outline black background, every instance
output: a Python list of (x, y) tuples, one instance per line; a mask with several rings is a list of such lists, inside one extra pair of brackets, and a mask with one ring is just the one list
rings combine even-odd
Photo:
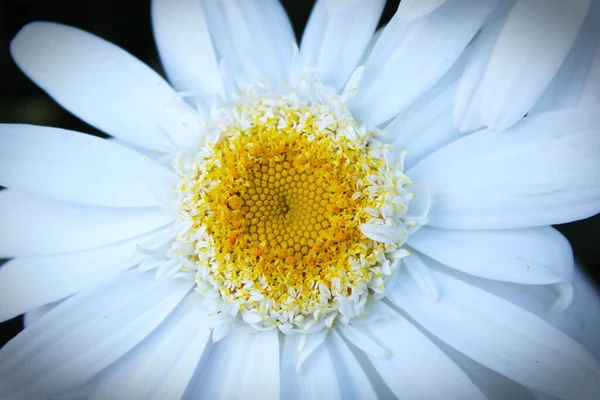
[[(9, 42), (22, 26), (31, 21), (42, 20), (64, 23), (89, 31), (123, 48), (156, 70), (162, 71), (153, 39), (150, 17), (150, 0), (112, 0), (92, 1), (70, 0), (0, 0), (0, 80), (2, 89), (0, 93), (0, 123), (25, 123), (58, 127), (85, 132), (105, 137), (102, 133), (73, 116), (61, 108), (22, 74), (11, 60), (9, 52)], [(576, 257), (594, 278), (596, 282), (600, 282), (600, 215), (586, 220), (563, 225), (557, 227), (572, 243)], [(297, 37), (300, 38), (314, 1), (282, 0), (284, 6), (288, 12)], [(22, 318), (18, 317), (0, 324), (0, 347), (22, 329)], [(400, 1), (388, 1), (380, 24), (387, 22), (392, 16)]]

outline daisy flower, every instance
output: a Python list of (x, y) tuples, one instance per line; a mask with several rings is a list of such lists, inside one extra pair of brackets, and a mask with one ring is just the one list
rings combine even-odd
[(0, 350), (0, 397), (4, 399), (173, 399), (382, 398), (435, 399), (532, 398), (597, 399), (600, 392), (600, 365), (593, 354), (597, 335), (598, 295), (574, 265), (570, 243), (550, 225), (587, 218), (600, 212), (600, 3), (587, 0), (404, 0), (387, 26), (376, 31), (385, 0), (318, 0), (298, 46), (284, 10), (277, 0), (153, 0), (152, 17), (157, 46), (170, 83), (122, 49), (79, 29), (45, 21), (26, 25), (11, 42), (11, 54), (22, 71), (67, 110), (113, 137), (107, 140), (54, 127), (0, 125), (0, 195), (0, 257), (13, 258), (0, 268), (0, 319), (5, 320), (26, 312), (26, 329)]

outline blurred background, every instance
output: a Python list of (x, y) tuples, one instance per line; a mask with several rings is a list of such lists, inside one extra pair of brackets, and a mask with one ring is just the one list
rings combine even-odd
[[(76, 118), (61, 108), (48, 96), (27, 79), (18, 69), (12, 61), (9, 53), (9, 43), (21, 27), (31, 21), (43, 20), (63, 23), (83, 29), (101, 37), (123, 48), (164, 75), (160, 63), (153, 39), (150, 17), (150, 0), (130, 0), (126, 1), (114, 0), (92, 1), (70, 0), (0, 0), (0, 7), (0, 119), (0, 123), (23, 123), (59, 127), (88, 133), (102, 137), (107, 136)], [(598, 285), (600, 281), (600, 215), (586, 220), (556, 227), (571, 241), (577, 260), (582, 264)], [(282, 3), (288, 12), (297, 37), (300, 38), (314, 1), (282, 0)], [(18, 317), (0, 324), (0, 347), (23, 328), (22, 318)], [(388, 1), (380, 24), (384, 24), (391, 18), (398, 6), (399, 1)]]

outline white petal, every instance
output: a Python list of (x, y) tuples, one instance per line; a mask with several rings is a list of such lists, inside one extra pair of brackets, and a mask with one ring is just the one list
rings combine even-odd
[(360, 328), (360, 325), (355, 326), (351, 325), (341, 325), (335, 330), (349, 342), (351, 343), (370, 357), (381, 358), (385, 358), (390, 357), (391, 353), (386, 348), (382, 346), (374, 340)]
[(169, 282), (156, 283), (150, 274), (142, 275), (132, 270), (103, 285), (73, 297), (61, 304), (36, 324), (25, 330), (0, 350), (0, 372), (3, 376), (5, 384), (0, 389), (3, 398), (12, 396), (22, 398), (47, 398), (82, 383), (118, 359), (140, 342), (166, 318), (191, 288), (192, 283), (177, 284)]
[(459, 229), (503, 229), (556, 224), (589, 217), (600, 212), (600, 137), (597, 133), (600, 128), (600, 107), (593, 107), (556, 111), (527, 118), (508, 131), (500, 133), (484, 130), (455, 141), (428, 157), (407, 172), (413, 181), (426, 186), (431, 190), (432, 202), (430, 226)]
[(433, 301), (438, 301), (441, 295), (439, 286), (430, 270), (423, 262), (418, 255), (413, 253), (408, 257), (403, 258), (403, 262), (406, 267), (409, 274), (415, 281), (426, 296)]
[(340, 378), (340, 384), (341, 398), (346, 399), (377, 399), (376, 393), (363, 368), (341, 336), (334, 330), (330, 330), (328, 337), (327, 343), (333, 362), (336, 375)]
[(600, 365), (585, 348), (535, 315), (484, 291), (443, 273), (433, 271), (445, 294), (438, 303), (429, 302), (420, 295), (419, 290), (409, 279), (399, 279), (395, 290), (389, 297), (394, 303), (408, 312), (420, 325), (451, 346), (478, 362), (524, 385), (559, 397), (589, 399), (594, 399), (600, 389)]
[(36, 323), (49, 312), (61, 303), (61, 301), (57, 301), (52, 303), (43, 305), (33, 309), (23, 315), (23, 321), (24, 329)]
[(586, 105), (600, 103), (600, 40), (596, 47), (594, 57), (590, 66), (585, 83), (584, 83), (580, 99), (580, 105)]
[(404, 22), (408, 23), (414, 21), (423, 17), (432, 12), (446, 2), (448, 0), (405, 0), (400, 3), (398, 10), (398, 15)]
[(81, 252), (48, 256), (36, 257), (17, 258), (9, 261), (0, 268), (0, 321), (6, 320), (45, 304), (50, 303), (86, 289), (136, 265), (140, 260), (135, 255), (136, 245), (147, 240), (152, 234), (104, 247)]
[(584, 273), (581, 266), (576, 266), (571, 284), (573, 288), (573, 303), (564, 312), (550, 308), (557, 298), (556, 285), (524, 285), (491, 280), (468, 275), (441, 265), (432, 260), (427, 260), (431, 267), (444, 272), (506, 300), (538, 316), (581, 343), (600, 360), (600, 344), (597, 339), (600, 334), (600, 318), (590, 318), (591, 315), (600, 315), (600, 293), (593, 280)]
[(327, 346), (323, 345), (313, 352), (304, 365), (302, 369), (302, 373), (297, 373), (297, 348), (300, 335), (285, 335), (281, 359), (281, 398), (286, 400), (323, 399), (332, 400), (341, 399), (340, 388), (332, 360)]
[(409, 151), (405, 161), (405, 169), (408, 169), (430, 154), (449, 143), (461, 137), (452, 123), (452, 108), (457, 79), (461, 70), (462, 63), (458, 61), (443, 78), (389, 124), (385, 129), (391, 131), (393, 136), (392, 150), (397, 154), (405, 150)]
[(210, 342), (209, 338), (210, 332), (206, 314), (191, 304), (191, 298), (187, 298), (151, 336), (121, 360), (102, 374), (101, 379), (90, 398), (91, 400), (120, 399), (134, 400), (139, 399), (165, 399), (169, 398), (178, 399), (182, 396), (201, 358)]
[(272, 82), (278, 82), (286, 79), (288, 74), (292, 57), (292, 45), (295, 41), (294, 34), (286, 14), (278, 0), (264, 0), (259, 2), (242, 0), (205, 0), (202, 2), (213, 41), (219, 57), (231, 64), (234, 79), (243, 76), (250, 80), (262, 78)]
[(208, 96), (207, 100), (216, 95), (224, 97), (225, 91), (221, 77), (205, 14), (200, 1), (194, 0), (152, 0), (152, 22), (157, 45), (163, 65), (173, 87), (182, 92), (191, 92), (195, 94)]
[(511, 9), (514, 4), (514, 0), (503, 0), (499, 4), (489, 17), (481, 31), (465, 51), (465, 66), (458, 84), (456, 92), (453, 113), (453, 120), (456, 127), (462, 132), (471, 132), (483, 128), (485, 125), (480, 113), (481, 103), (481, 81), (484, 75), (496, 42)]
[(107, 140), (115, 143), (122, 147), (127, 148), (151, 160), (156, 160), (166, 155), (167, 154), (157, 150), (156, 149), (152, 150), (135, 145), (129, 142), (124, 141), (117, 138), (112, 137), (108, 137)]
[(302, 38), (301, 51), (302, 60), (306, 64), (310, 63), (322, 74), (321, 81), (340, 90), (346, 82), (366, 49), (375, 30), (385, 3), (385, 0), (359, 0), (355, 1), (323, 0), (318, 0), (314, 7)]
[(409, 238), (409, 245), (424, 254), (446, 265), (464, 272), (489, 279), (528, 284), (546, 284), (571, 281), (574, 265), (573, 256), (570, 244), (559, 232), (550, 227), (542, 227), (514, 230), (482, 231), (469, 231), (449, 230), (424, 227)]
[[(600, 2), (594, 1), (591, 5), (579, 34), (564, 62), (554, 78), (530, 112), (530, 114), (544, 112), (564, 108), (575, 107), (580, 104), (586, 81), (593, 64), (595, 51), (600, 42)], [(600, 89), (597, 94), (600, 95)]]
[(199, 375), (194, 378), (187, 391), (190, 395), (183, 397), (193, 399), (201, 398), (212, 399), (263, 399), (267, 400), (279, 398), (280, 386), (279, 345), (278, 330), (273, 330), (261, 332), (248, 331), (241, 327), (232, 330), (227, 336), (216, 344), (208, 362)]
[(447, 72), (479, 29), (487, 16), (492, 10), (498, 0), (450, 0), (427, 16), (409, 24), (404, 23), (397, 14), (386, 27), (376, 44), (367, 62), (367, 67), (357, 93), (350, 105), (351, 110), (359, 122), (368, 125), (375, 125), (383, 123), (405, 109), (434, 84)]
[(149, 162), (145, 170), (145, 180), (154, 197), (156, 204), (160, 207), (162, 211), (170, 216), (173, 221), (177, 218), (177, 210), (178, 192), (175, 187), (181, 178), (172, 169), (158, 163)]
[(182, 101), (178, 102), (175, 92), (157, 73), (123, 50), (95, 36), (75, 28), (48, 22), (35, 22), (25, 26), (12, 41), (11, 50), (14, 60), (24, 73), (65, 108), (88, 123), (109, 134), (129, 142), (152, 149), (169, 146), (160, 126), (176, 138), (183, 136), (197, 123), (196, 113)]
[(365, 67), (364, 66), (364, 65), (370, 56), (376, 44), (379, 39), (385, 28), (385, 24), (384, 26), (379, 28), (375, 32), (371, 37), (358, 63), (358, 65)]
[(11, 188), (20, 189), (63, 200), (95, 205), (114, 207), (143, 207), (157, 205), (152, 194), (143, 179), (146, 162), (142, 156), (111, 141), (101, 139), (93, 136), (55, 128), (24, 125), (0, 124), (0, 185)]
[(400, 230), (395, 228), (389, 227), (383, 225), (369, 224), (361, 224), (360, 229), (364, 236), (374, 241), (389, 244), (395, 244), (402, 243), (405, 239)]
[(522, 385), (480, 364), (454, 349), (439, 339), (430, 336), (429, 338), (461, 369), (463, 370), (472, 381), (484, 394), (486, 399), (493, 400), (535, 400), (536, 398), (530, 391)]
[(393, 354), (388, 358), (380, 358), (370, 357), (370, 360), (382, 378), (398, 398), (417, 399), (481, 399), (485, 398), (479, 390), (470, 380), (465, 373), (434, 344), (409, 322), (382, 302), (372, 302), (367, 310), (368, 313), (385, 315), (389, 318), (367, 325), (359, 326)]
[(591, 0), (575, 0), (567, 2), (560, 0), (527, 0), (517, 2), (511, 12), (497, 41), (481, 84), (481, 116), (486, 126), (499, 130), (507, 129), (522, 118), (532, 107), (546, 88), (562, 64), (581, 27)]
[(0, 257), (31, 256), (72, 252), (99, 247), (129, 239), (149, 232), (169, 224), (172, 219), (158, 208), (115, 208), (92, 206), (58, 201), (9, 189), (0, 192)]

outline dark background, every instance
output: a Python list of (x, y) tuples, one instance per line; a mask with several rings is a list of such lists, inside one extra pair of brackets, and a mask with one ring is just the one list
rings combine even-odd
[[(10, 58), (9, 49), (10, 41), (22, 26), (31, 21), (42, 20), (58, 22), (74, 26), (95, 34), (123, 48), (158, 71), (162, 71), (153, 39), (150, 17), (150, 0), (114, 0), (92, 1), (70, 0), (0, 0), (0, 80), (2, 87), (0, 94), (0, 123), (25, 123), (59, 127), (94, 134), (106, 138), (106, 135), (74, 117), (60, 107), (48, 96), (27, 79), (18, 69)], [(563, 225), (557, 227), (572, 243), (576, 257), (598, 283), (600, 279), (600, 215), (586, 220)], [(288, 12), (297, 37), (300, 38), (314, 1), (282, 0), (284, 6)], [(17, 318), (0, 324), (0, 347), (22, 329), (22, 317)], [(381, 23), (385, 23), (391, 18), (399, 4), (399, 0), (393, 1), (388, 0)]]

